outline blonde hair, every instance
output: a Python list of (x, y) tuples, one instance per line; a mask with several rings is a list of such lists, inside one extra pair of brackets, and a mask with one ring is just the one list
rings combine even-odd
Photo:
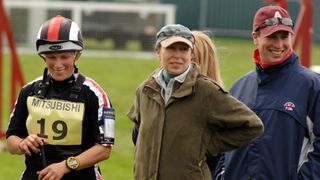
[(219, 85), (223, 86), (223, 82), (221, 78), (220, 69), (217, 55), (217, 51), (213, 41), (208, 35), (201, 31), (192, 31), (195, 41), (193, 56), (192, 61), (193, 61), (199, 65), (201, 74), (205, 75), (216, 81)]

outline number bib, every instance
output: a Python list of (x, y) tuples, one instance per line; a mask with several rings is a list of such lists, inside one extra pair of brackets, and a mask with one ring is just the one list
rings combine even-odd
[(42, 137), (46, 138), (50, 144), (55, 145), (80, 145), (82, 138), (82, 124), (84, 113), (84, 103), (53, 99), (43, 99), (31, 96), (29, 96), (27, 100), (27, 104), (29, 115), (26, 123), (27, 129), (29, 134), (37, 134)]

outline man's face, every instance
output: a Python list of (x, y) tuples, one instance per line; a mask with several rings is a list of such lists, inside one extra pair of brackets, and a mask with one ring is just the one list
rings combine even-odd
[(269, 63), (276, 62), (281, 60), (289, 53), (292, 48), (292, 43), (291, 41), (292, 37), (291, 33), (290, 33), (286, 31), (277, 31), (268, 36), (264, 37), (260, 35), (256, 32), (253, 32), (252, 37), (253, 35), (254, 43), (257, 47), (258, 48), (261, 60), (264, 63)]

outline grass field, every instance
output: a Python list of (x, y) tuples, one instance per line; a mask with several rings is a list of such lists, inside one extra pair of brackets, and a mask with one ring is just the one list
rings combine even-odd
[[(105, 90), (110, 97), (116, 110), (116, 142), (111, 155), (110, 159), (101, 163), (101, 167), (104, 179), (113, 180), (128, 180), (132, 179), (133, 165), (133, 147), (131, 139), (131, 129), (133, 124), (129, 121), (125, 115), (129, 109), (133, 101), (136, 87), (157, 67), (159, 63), (156, 59), (142, 59), (130, 57), (103, 57), (89, 56), (84, 54), (77, 64), (81, 72), (97, 81)], [(241, 75), (252, 69), (254, 66), (251, 59), (253, 47), (251, 40), (245, 39), (233, 39), (217, 38), (215, 41), (218, 49), (222, 76), (226, 87), (229, 88), (234, 81)], [(0, 179), (4, 178), (12, 180), (19, 179), (20, 173), (24, 170), (23, 156), (10, 155), (7, 151), (0, 153), (0, 161), (1, 165), (0, 172)], [(37, 55), (19, 55), (26, 81), (27, 82), (41, 75), (44, 67), (43, 61)], [(3, 107), (4, 114), (3, 119), (3, 126), (6, 127), (9, 116), (9, 85), (9, 70), (10, 68), (9, 59), (6, 55), (4, 67), (5, 68), (3, 80), (4, 84)], [(312, 56), (312, 64), (320, 64), (320, 45), (314, 45)]]

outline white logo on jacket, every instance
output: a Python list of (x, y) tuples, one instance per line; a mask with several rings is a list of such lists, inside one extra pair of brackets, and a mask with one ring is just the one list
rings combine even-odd
[(286, 110), (293, 111), (293, 110), (295, 107), (294, 103), (290, 102), (286, 102), (284, 105), (284, 107)]

